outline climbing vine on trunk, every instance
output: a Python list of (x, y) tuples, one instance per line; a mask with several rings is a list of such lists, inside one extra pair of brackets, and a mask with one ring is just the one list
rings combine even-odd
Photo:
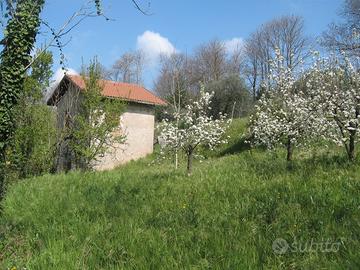
[(31, 58), (30, 54), (36, 40), (36, 37), (40, 23), (40, 13), (44, 5), (44, 0), (19, 0), (16, 4), (15, 10), (9, 13), (10, 18), (6, 27), (4, 38), (2, 42), (4, 46), (3, 50), (0, 55), (0, 142), (0, 198), (2, 198), (4, 182), (3, 163), (5, 156), (5, 150), (14, 131), (14, 125), (13, 121), (14, 107), (17, 104), (20, 91), (22, 90), (25, 77), (26, 68), (30, 62)]

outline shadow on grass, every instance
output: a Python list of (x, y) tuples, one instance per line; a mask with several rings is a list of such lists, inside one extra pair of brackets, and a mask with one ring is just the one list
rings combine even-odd
[(251, 149), (251, 145), (246, 141), (249, 139), (245, 138), (242, 138), (236, 142), (229, 147), (220, 152), (219, 155), (220, 156), (230, 155), (239, 153), (250, 150)]
[(304, 166), (311, 169), (312, 168), (316, 168), (320, 166), (323, 168), (327, 169), (342, 168), (346, 168), (350, 167), (359, 162), (359, 160), (355, 160), (354, 162), (349, 161), (349, 160), (346, 156), (341, 154), (327, 155), (323, 154), (325, 155), (316, 156), (310, 157), (312, 158), (305, 159), (302, 161)]
[(238, 154), (244, 152), (249, 151), (253, 149), (257, 149), (259, 151), (263, 152), (267, 150), (265, 146), (260, 146), (252, 147), (250, 143), (249, 142), (253, 140), (253, 137), (249, 136), (245, 136), (233, 143), (228, 147), (221, 151), (218, 155), (218, 157), (229, 155)]
[(285, 154), (283, 151), (264, 151), (260, 148), (256, 148), (254, 151), (248, 151), (245, 156), (247, 167), (256, 175), (262, 179), (273, 179), (279, 177), (295, 175), (300, 178), (307, 179), (312, 177), (320, 171), (327, 172), (331, 171), (335, 172), (341, 170), (345, 170), (353, 168), (356, 168), (360, 161), (360, 158), (353, 162), (349, 161), (346, 156), (339, 153), (317, 155), (315, 156), (304, 158), (297, 157), (291, 162), (286, 161)]

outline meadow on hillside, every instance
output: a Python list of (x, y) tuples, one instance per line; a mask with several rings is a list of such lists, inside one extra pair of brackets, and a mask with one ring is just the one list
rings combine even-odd
[[(359, 167), (348, 162), (340, 150), (335, 148), (327, 153), (298, 151), (292, 166), (288, 167), (282, 150), (268, 152), (261, 149), (247, 150), (242, 142), (234, 139), (214, 156), (196, 164), (192, 177), (185, 176), (185, 167), (174, 172), (171, 162), (160, 165), (148, 165), (153, 157), (138, 161), (109, 172), (83, 173), (76, 172), (52, 176), (48, 175), (15, 184), (11, 188), (3, 204), (4, 211), (0, 224), (0, 268), (35, 269), (358, 269), (360, 264), (358, 253), (360, 246), (360, 219), (359, 210), (360, 196)], [(236, 121), (228, 132), (242, 132), (245, 121)]]
[(360, 10), (360, 0), (316, 1), (242, 1), (230, 0), (224, 1), (78, 0), (66, 4), (60, 0), (0, 0), (0, 226), (0, 270), (53, 269), (219, 269), (360, 269)]

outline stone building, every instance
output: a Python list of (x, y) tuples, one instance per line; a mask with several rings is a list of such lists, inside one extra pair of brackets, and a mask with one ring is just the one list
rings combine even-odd
[[(143, 87), (138, 85), (104, 80), (100, 82), (103, 88), (102, 93), (104, 97), (113, 98), (118, 98), (126, 102), (126, 107), (125, 111), (119, 118), (119, 130), (126, 135), (126, 142), (122, 144), (117, 143), (104, 155), (98, 158), (98, 160), (94, 165), (94, 169), (101, 170), (111, 169), (119, 165), (145, 156), (153, 152), (155, 115), (155, 106), (163, 106), (167, 103)], [(47, 101), (48, 105), (57, 107), (57, 125), (60, 130), (67, 124), (67, 119), (74, 116), (78, 112), (79, 104), (81, 104), (81, 92), (84, 91), (85, 83), (82, 77), (77, 75), (65, 75), (61, 81), (53, 91)], [(56, 167), (59, 171), (72, 169), (74, 166), (69, 155), (66, 155), (66, 145), (60, 145), (59, 155)]]

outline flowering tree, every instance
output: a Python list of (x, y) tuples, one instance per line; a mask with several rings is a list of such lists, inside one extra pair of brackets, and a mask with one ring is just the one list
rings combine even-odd
[(314, 131), (314, 123), (317, 122), (317, 115), (312, 111), (312, 107), (308, 98), (303, 89), (299, 86), (294, 70), (284, 65), (284, 59), (277, 49), (275, 60), (271, 62), (271, 67), (269, 81), (268, 91), (263, 94), (255, 108), (255, 112), (250, 120), (250, 130), (254, 139), (253, 144), (258, 144), (265, 145), (270, 149), (280, 144), (286, 146), (287, 152), (287, 160), (292, 161), (293, 147), (304, 142), (306, 137), (310, 136)]
[(309, 72), (309, 79), (306, 86), (311, 97), (313, 97), (311, 101), (314, 107), (316, 107), (322, 117), (321, 123), (324, 128), (322, 135), (339, 145), (343, 145), (350, 161), (355, 159), (355, 145), (359, 135), (360, 99), (360, 75), (351, 63), (344, 53), (341, 58), (334, 55), (328, 58), (324, 58), (318, 57)]
[(174, 121), (164, 120), (161, 125), (161, 133), (158, 140), (161, 141), (161, 146), (163, 150), (177, 151), (177, 150), (182, 149), (187, 157), (187, 170), (189, 176), (192, 172), (192, 167), (193, 157), (197, 147), (201, 145), (207, 145), (211, 150), (218, 145), (226, 142), (223, 136), (229, 123), (230, 122), (225, 120), (225, 115), (220, 114), (219, 119), (214, 120), (211, 116), (207, 116), (213, 93), (206, 93), (203, 86), (200, 92), (200, 97), (198, 101), (194, 101), (187, 106), (183, 112), (174, 112), (173, 119), (177, 119), (180, 121)]

